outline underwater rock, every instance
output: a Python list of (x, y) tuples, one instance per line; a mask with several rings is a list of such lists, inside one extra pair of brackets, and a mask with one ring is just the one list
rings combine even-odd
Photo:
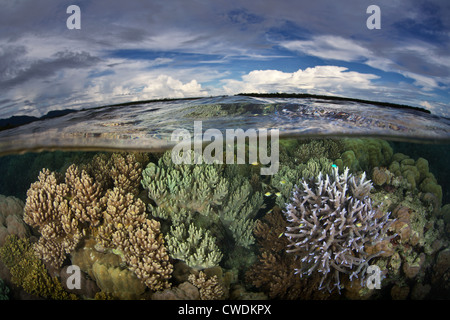
[(182, 283), (176, 287), (173, 287), (169, 289), (165, 289), (162, 291), (155, 292), (151, 297), (152, 300), (200, 300), (200, 293), (199, 289), (190, 282), (187, 281)]
[(407, 286), (402, 286), (395, 284), (391, 289), (391, 298), (394, 300), (405, 300), (407, 299), (410, 292), (410, 288)]
[(72, 273), (67, 272), (67, 268), (70, 266), (64, 266), (61, 270), (59, 274), (61, 279), (61, 283), (66, 291), (77, 295), (85, 299), (94, 299), (96, 294), (101, 290), (97, 285), (95, 281), (88, 277), (86, 273), (80, 270), (80, 287), (78, 288), (69, 289), (67, 286), (67, 283)]
[(95, 242), (91, 239), (86, 241), (84, 246), (71, 253), (71, 258), (72, 264), (79, 266), (81, 270), (87, 273), (95, 281), (97, 285), (102, 291), (120, 299), (136, 299), (142, 297), (146, 288), (145, 284), (131, 271), (126, 269), (121, 257), (111, 252), (100, 252), (95, 249)]
[(441, 251), (438, 255), (435, 263), (433, 267), (432, 282), (434, 286), (440, 286), (445, 283), (447, 288), (450, 288), (450, 249), (448, 248)]
[(134, 273), (127, 269), (122, 268), (118, 266), (106, 265), (96, 260), (92, 267), (92, 271), (93, 277), (101, 290), (107, 293), (109, 293), (118, 298), (124, 300), (136, 299), (140, 297), (144, 294), (146, 287), (136, 276)]
[(421, 268), (423, 265), (425, 261), (425, 255), (423, 252), (419, 254), (414, 256), (409, 256), (404, 261), (402, 269), (406, 277), (410, 279), (415, 278), (421, 270)]
[(430, 284), (428, 284), (416, 283), (412, 289), (411, 292), (411, 299), (414, 300), (423, 300), (427, 297), (430, 292), (432, 288)]

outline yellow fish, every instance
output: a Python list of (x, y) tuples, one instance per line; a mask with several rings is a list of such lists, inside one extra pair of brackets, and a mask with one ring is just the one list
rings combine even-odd
[(268, 196), (269, 196), (273, 193), (270, 192), (267, 192), (263, 195)]
[(285, 184), (287, 182), (285, 180), (281, 180), (280, 182), (281, 184)]
[(274, 194), (278, 197), (282, 196), (281, 195), (281, 194), (282, 193), (278, 192)]
[(256, 161), (250, 164), (254, 166), (256, 166), (260, 164)]
[(363, 225), (360, 223), (356, 223), (357, 228), (358, 227), (361, 227)]
[(282, 238), (281, 237), (284, 233), (283, 232), (279, 234), (281, 235), (278, 236), (278, 238)]

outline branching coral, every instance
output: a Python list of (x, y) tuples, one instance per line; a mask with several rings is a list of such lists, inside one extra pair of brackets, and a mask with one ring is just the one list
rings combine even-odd
[(101, 211), (99, 204), (101, 195), (100, 188), (84, 170), (80, 172), (74, 164), (67, 169), (64, 183), (58, 175), (45, 169), (40, 172), (37, 182), (33, 183), (28, 191), (24, 212), (24, 221), (29, 225), (38, 229), (42, 235), (35, 247), (41, 258), (56, 267), (61, 266), (67, 254), (73, 251), (85, 233), (84, 224), (89, 223), (95, 226), (99, 223)]
[[(200, 164), (196, 165), (182, 164), (174, 164), (171, 159), (171, 153), (167, 152), (159, 159), (158, 164), (150, 163), (143, 172), (143, 178), (141, 182), (144, 188), (148, 190), (148, 196), (157, 205), (151, 206), (152, 215), (170, 221), (177, 228), (184, 228), (188, 230), (192, 222), (195, 226), (199, 237), (205, 239), (212, 245), (213, 241), (211, 237), (221, 240), (231, 241), (237, 246), (248, 248), (255, 242), (252, 233), (254, 225), (254, 217), (264, 202), (260, 192), (254, 191), (249, 180), (239, 173), (238, 165), (228, 166), (216, 164)], [(218, 263), (220, 254), (214, 248), (214, 260), (204, 261), (197, 261), (195, 265), (212, 265), (211, 262)], [(176, 229), (172, 229), (168, 236), (172, 248), (176, 247), (177, 238), (175, 233)], [(210, 230), (211, 234), (205, 234), (206, 230)]]
[(189, 282), (190, 282), (199, 289), (200, 295), (200, 300), (218, 300), (223, 297), (224, 291), (222, 287), (219, 283), (216, 275), (209, 278), (207, 278), (205, 273), (201, 270), (198, 275), (192, 274), (188, 277)]
[(286, 299), (290, 300), (303, 299), (322, 299), (327, 297), (323, 291), (317, 292), (316, 288), (321, 278), (315, 277), (301, 278), (292, 271), (300, 266), (299, 260), (293, 255), (286, 252), (286, 247), (290, 241), (283, 235), (288, 224), (279, 208), (275, 207), (272, 211), (268, 212), (262, 219), (257, 222), (254, 232), (260, 252), (258, 261), (249, 268), (245, 275), (246, 280), (260, 290), (261, 290), (271, 299)]
[(182, 224), (172, 226), (169, 234), (167, 237), (167, 246), (172, 258), (185, 261), (188, 266), (195, 269), (204, 269), (218, 265), (222, 258), (222, 254), (215, 242), (215, 238), (211, 236), (209, 230), (201, 230), (191, 223), (188, 229)]
[(295, 184), (302, 179), (309, 179), (317, 176), (321, 172), (324, 174), (332, 174), (332, 161), (324, 157), (312, 158), (305, 163), (289, 164), (291, 165), (281, 164), (279, 172), (272, 177), (271, 186), (280, 192), (275, 202), (281, 207), (283, 207), (290, 197)]
[(147, 157), (146, 154), (136, 153), (113, 153), (112, 155), (100, 153), (93, 157), (92, 161), (82, 168), (92, 176), (98, 184), (102, 186), (103, 189), (110, 189), (114, 187), (118, 187), (129, 193), (131, 193), (135, 195), (139, 193), (139, 189), (143, 163), (147, 161)]
[(348, 167), (340, 176), (336, 167), (332, 175), (323, 177), (321, 173), (312, 181), (303, 180), (300, 186), (295, 189), (293, 193), (292, 202), (287, 205), (286, 216), (289, 223), (285, 234), (289, 240), (288, 251), (297, 255), (302, 263), (301, 268), (296, 269), (296, 273), (309, 276), (315, 273), (321, 273), (322, 277), (319, 288), (326, 288), (331, 291), (335, 288), (340, 289), (340, 273), (347, 274), (352, 278), (359, 277), (363, 282), (369, 261), (380, 253), (369, 255), (365, 252), (365, 246), (382, 240), (391, 222), (387, 213), (379, 218), (377, 210), (373, 209), (369, 193), (372, 187), (370, 180), (366, 180), (365, 172), (358, 178), (349, 173)]
[(101, 200), (105, 202), (106, 208), (104, 215), (104, 222), (98, 229), (97, 239), (100, 244), (107, 248), (113, 248), (120, 251), (122, 257), (129, 267), (147, 286), (153, 290), (159, 290), (169, 287), (168, 279), (170, 278), (173, 269), (166, 251), (164, 244), (164, 239), (160, 231), (160, 224), (155, 220), (146, 219), (145, 205), (140, 199), (136, 198), (130, 193), (124, 194), (124, 191), (118, 188), (112, 190), (108, 190), (106, 196)]
[(45, 169), (41, 171), (38, 181), (32, 184), (27, 194), (24, 221), (42, 233), (38, 243), (34, 245), (36, 251), (43, 260), (58, 268), (62, 265), (67, 254), (73, 252), (83, 239), (90, 237), (96, 238), (98, 248), (114, 249), (133, 272), (152, 290), (168, 288), (172, 269), (164, 244), (164, 239), (160, 231), (159, 222), (147, 219), (146, 205), (134, 195), (138, 194), (141, 171), (141, 166), (133, 155), (114, 154), (109, 158), (105, 155), (99, 155), (81, 170), (75, 165), (71, 165), (66, 171), (64, 180), (57, 174)]

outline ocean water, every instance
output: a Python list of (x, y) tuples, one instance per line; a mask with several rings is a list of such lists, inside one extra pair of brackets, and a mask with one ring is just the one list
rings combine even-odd
[[(394, 299), (448, 299), (450, 295), (450, 171), (447, 166), (450, 155), (450, 120), (411, 107), (318, 97), (246, 96), (230, 96), (132, 103), (81, 110), (65, 110), (40, 119), (24, 118), (4, 119), (0, 132), (0, 165), (2, 169), (0, 188), (0, 299), (193, 299), (197, 300)], [(174, 149), (187, 151), (189, 146), (196, 154), (182, 162), (174, 154)]]

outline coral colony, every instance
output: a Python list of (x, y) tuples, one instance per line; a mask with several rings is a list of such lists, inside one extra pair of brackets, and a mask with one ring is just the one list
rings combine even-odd
[(378, 211), (372, 208), (372, 204), (369, 194), (372, 187), (371, 181), (366, 179), (365, 172), (359, 178), (352, 175), (347, 167), (340, 176), (337, 167), (333, 167), (333, 173), (324, 177), (321, 172), (316, 178), (309, 181), (303, 180), (301, 186), (294, 189), (291, 203), (287, 205), (285, 214), (289, 223), (285, 234), (290, 241), (287, 252), (294, 253), (301, 259), (302, 265), (300, 269), (296, 269), (296, 273), (309, 276), (315, 272), (322, 274), (319, 289), (325, 288), (331, 291), (335, 288), (340, 289), (340, 273), (348, 274), (350, 278), (357, 277), (363, 282), (369, 261), (382, 253), (381, 251), (369, 256), (365, 251), (365, 245), (381, 241), (392, 222), (387, 214), (378, 217)]
[[(450, 251), (446, 234), (450, 229), (450, 203), (441, 207), (444, 194), (425, 158), (413, 159), (404, 154), (394, 152), (389, 143), (376, 139), (343, 139), (345, 140), (280, 141), (280, 170), (271, 177), (262, 177), (259, 165), (206, 162), (207, 153), (190, 155), (199, 162), (174, 163), (171, 150), (160, 154), (132, 153), (97, 153), (73, 164), (73, 158), (63, 157), (59, 168), (42, 169), (36, 181), (29, 185), (26, 201), (10, 196), (0, 196), (0, 299), (24, 294), (49, 299), (305, 299), (335, 298), (340, 294), (347, 299), (367, 299), (388, 292), (393, 299), (423, 299), (440, 290), (448, 297), (450, 270)], [(80, 292), (68, 286), (71, 266), (79, 268)], [(374, 267), (378, 277), (373, 283)], [(41, 158), (48, 163), (48, 158), (44, 153)]]

